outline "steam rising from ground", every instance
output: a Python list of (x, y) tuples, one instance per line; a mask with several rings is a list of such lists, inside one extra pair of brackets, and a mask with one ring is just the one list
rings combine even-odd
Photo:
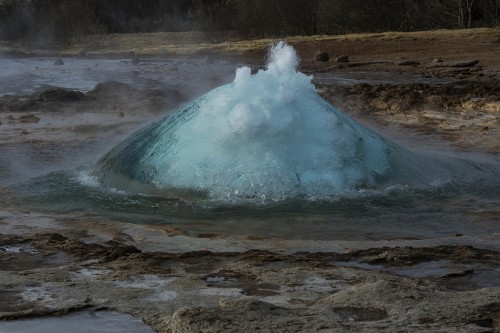
[(103, 185), (143, 193), (163, 193), (170, 196), (202, 195), (214, 200), (238, 199), (277, 200), (300, 197), (323, 198), (359, 188), (426, 183), (432, 180), (428, 171), (432, 168), (432, 176), (438, 179), (445, 168), (435, 161), (426, 161), (366, 129), (330, 105), (317, 95), (311, 77), (297, 71), (298, 58), (293, 48), (280, 41), (271, 48), (267, 69), (252, 75), (249, 67), (238, 68), (233, 83), (217, 88), (186, 106), (140, 130), (115, 148), (98, 162), (94, 172)]

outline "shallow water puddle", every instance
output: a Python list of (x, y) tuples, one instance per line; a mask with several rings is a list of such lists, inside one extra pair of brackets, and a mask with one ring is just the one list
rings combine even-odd
[(500, 287), (500, 267), (491, 270), (475, 271), (474, 275), (472, 276), (471, 281), (472, 282), (479, 286), (484, 288), (495, 287)]
[(57, 290), (49, 283), (31, 287), (26, 287), (20, 294), (22, 298), (25, 302), (31, 302), (48, 303), (54, 301), (57, 297)]
[(455, 273), (459, 271), (462, 271), (464, 267), (455, 265), (445, 260), (438, 260), (425, 262), (406, 267), (389, 268), (388, 270), (398, 275), (415, 278), (422, 278), (443, 276)]
[(153, 289), (162, 287), (174, 281), (176, 278), (168, 278), (164, 279), (155, 275), (145, 274), (133, 280), (125, 281), (114, 281), (113, 284), (118, 287), (124, 288), (147, 289)]
[[(86, 91), (90, 90), (97, 84), (104, 81), (112, 80), (129, 84), (139, 88), (146, 86), (158, 85), (159, 82), (166, 82), (172, 84), (178, 84), (189, 82), (201, 87), (209, 85), (213, 81), (221, 80), (233, 74), (235, 65), (232, 61), (220, 60), (208, 65), (205, 58), (195, 58), (185, 59), (185, 57), (142, 59), (141, 63), (137, 66), (132, 65), (128, 59), (95, 59), (73, 58), (62, 58), (64, 65), (54, 65), (55, 58), (41, 58), (25, 58), (15, 59), (3, 58), (0, 62), (0, 95), (11, 94), (22, 94), (31, 93), (43, 87), (50, 86), (61, 87)], [(214, 76), (213, 72), (218, 72), (218, 77)]]
[(463, 283), (471, 284), (480, 288), (496, 287), (500, 287), (500, 268), (486, 264), (464, 264), (454, 263), (447, 260), (432, 260), (412, 265), (399, 267), (394, 267), (379, 265), (373, 265), (369, 263), (358, 261), (350, 261), (346, 262), (340, 261), (335, 261), (331, 262), (334, 266), (343, 267), (352, 267), (367, 270), (375, 270), (388, 272), (396, 275), (413, 278), (452, 278), (467, 279)]
[(401, 267), (386, 267), (382, 265), (373, 265), (368, 263), (357, 261), (342, 262), (338, 261), (332, 262), (333, 265), (343, 267), (354, 267), (369, 270), (377, 270), (390, 272), (397, 275), (415, 278), (425, 278), (441, 276), (454, 273), (464, 268), (445, 260), (436, 260), (434, 261), (429, 261), (420, 263), (413, 265)]
[(79, 312), (63, 316), (18, 320), (14, 321), (0, 322), (0, 332), (5, 333), (24, 333), (28, 332), (47, 333), (64, 333), (68, 332), (77, 333), (126, 333), (130, 332), (139, 333), (152, 333), (153, 331), (150, 327), (144, 324), (141, 320), (126, 314), (114, 312), (104, 312), (106, 311), (92, 312)]
[(112, 272), (110, 271), (112, 270), (98, 269), (80, 269), (79, 271), (70, 273), (76, 278), (81, 279), (96, 278), (101, 277), (107, 275)]
[(215, 296), (234, 297), (244, 297), (247, 295), (243, 295), (240, 288), (224, 288), (210, 287), (206, 287), (208, 288), (203, 288), (199, 290), (200, 295), (205, 296)]
[(169, 302), (177, 298), (178, 294), (175, 290), (165, 289), (169, 285), (177, 279), (174, 277), (166, 278), (162, 278), (155, 275), (145, 274), (140, 277), (130, 280), (126, 280), (114, 281), (113, 285), (120, 288), (135, 289), (142, 289), (151, 291), (151, 295), (150, 295), (144, 299), (151, 302)]
[(332, 281), (319, 277), (315, 276), (311, 276), (304, 281), (304, 286), (302, 287), (304, 291), (309, 291), (317, 293), (322, 293), (326, 294), (330, 293), (334, 291), (334, 288), (330, 285)]
[(68, 254), (64, 252), (57, 252), (46, 256), (45, 255), (44, 262), (50, 265), (63, 265), (68, 263), (72, 261), (73, 260), (73, 256)]
[(248, 296), (266, 297), (279, 295), (280, 285), (261, 283), (257, 283), (250, 278), (241, 276), (233, 273), (226, 274), (214, 273), (206, 276), (202, 279), (206, 282), (207, 288), (200, 289), (200, 294), (205, 295), (219, 295), (240, 297), (241, 295)]
[(165, 290), (158, 293), (156, 292), (148, 297), (146, 297), (146, 300), (152, 302), (169, 302), (177, 298), (179, 294), (175, 291), (171, 290)]
[(344, 267), (354, 267), (369, 270), (383, 270), (385, 267), (381, 265), (374, 265), (357, 261), (346, 261), (348, 262), (340, 261), (334, 261), (330, 263), (335, 266)]
[[(13, 271), (17, 271), (20, 269), (34, 269), (42, 267), (55, 266), (62, 266), (70, 263), (74, 258), (70, 255), (61, 251), (51, 251), (39, 250), (32, 246), (28, 245), (19, 245), (10, 245), (0, 246), (0, 261), (2, 261), (1, 270)], [(18, 264), (22, 261), (22, 265)], [(16, 260), (16, 264), (13, 260)]]
[(206, 277), (206, 282), (208, 287), (225, 288), (240, 287), (244, 285), (244, 282), (241, 282), (239, 278), (236, 276), (225, 276), (221, 274), (211, 274)]
[(23, 246), (10, 245), (6, 246), (1, 246), (0, 248), (0, 252), (13, 253), (22, 253), (33, 254), (37, 254), (38, 252), (39, 251), (34, 248), (29, 246)]

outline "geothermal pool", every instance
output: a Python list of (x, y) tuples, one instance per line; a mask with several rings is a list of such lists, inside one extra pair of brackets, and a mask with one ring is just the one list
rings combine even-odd
[[(481, 162), (432, 154), (417, 154), (361, 125), (324, 101), (315, 92), (310, 77), (296, 71), (298, 60), (290, 46), (280, 44), (275, 46), (266, 70), (252, 74), (249, 67), (239, 67), (234, 78), (235, 63), (218, 62), (211, 70), (221, 74), (214, 79), (226, 84), (202, 96), (176, 111), (154, 121), (135, 132), (130, 130), (115, 147), (97, 154), (92, 141), (52, 147), (19, 145), (0, 149), (2, 202), (29, 211), (40, 211), (68, 216), (99, 217), (125, 222), (145, 224), (165, 224), (179, 228), (191, 235), (230, 235), (312, 240), (354, 239), (360, 240), (436, 238), (457, 235), (471, 236), (496, 232), (498, 228), (497, 206), (500, 199), (499, 167), (494, 161)], [(46, 84), (65, 86), (86, 91), (101, 80), (112, 78), (141, 87), (160, 80), (178, 84), (195, 81), (193, 89), (201, 89), (213, 77), (200, 60), (197, 65), (206, 81), (196, 79), (197, 71), (189, 61), (172, 60), (150, 64), (139, 74), (132, 72), (126, 63), (109, 60), (109, 73), (95, 69), (105, 64), (87, 60), (65, 60), (72, 69), (66, 72), (46, 59), (31, 59), (45, 63), (32, 71), (44, 70), (39, 76), (21, 75), (13, 85), (0, 87), (4, 93), (28, 93)], [(22, 170), (38, 170), (32, 176)]]
[[(177, 57), (167, 58), (147, 58), (133, 66), (131, 59), (53, 58), (34, 57), (30, 58), (0, 58), (0, 95), (10, 94), (15, 95), (31, 94), (45, 87), (59, 87), (84, 91), (88, 91), (94, 88), (98, 83), (111, 80), (126, 83), (138, 88), (154, 85), (160, 82), (176, 85), (181, 85), (188, 81), (192, 90), (202, 90), (213, 84), (229, 82), (233, 75), (235, 66), (240, 66), (240, 63), (220, 60), (214, 61), (204, 58), (181, 58)], [(63, 60), (63, 65), (55, 65), (58, 59)], [(207, 62), (211, 63), (208, 71)]]
[(89, 333), (121, 333), (125, 332), (150, 333), (154, 332), (140, 320), (129, 315), (113, 312), (98, 311), (94, 312), (76, 312), (64, 316), (52, 317), (48, 317), (10, 321), (0, 323), (0, 329), (4, 332), (12, 333), (35, 332), (45, 333), (60, 332)]

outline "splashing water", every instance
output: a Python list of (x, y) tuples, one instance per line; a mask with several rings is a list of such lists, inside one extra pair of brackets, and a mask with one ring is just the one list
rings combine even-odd
[(158, 194), (177, 197), (201, 196), (214, 200), (280, 200), (296, 198), (326, 198), (361, 188), (377, 188), (400, 184), (416, 186), (447, 178), (450, 174), (449, 165), (436, 159), (416, 155), (366, 129), (319, 97), (311, 81), (312, 77), (297, 71), (298, 58), (293, 48), (280, 41), (271, 48), (267, 70), (260, 70), (253, 76), (249, 67), (238, 68), (233, 83), (215, 89), (184, 107), (145, 127), (117, 146), (98, 162), (93, 172), (102, 185), (133, 192)]

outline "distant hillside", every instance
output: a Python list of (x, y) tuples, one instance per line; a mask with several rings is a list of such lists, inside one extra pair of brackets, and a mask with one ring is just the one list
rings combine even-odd
[(0, 0), (0, 38), (6, 40), (26, 40), (65, 41), (78, 36), (92, 34), (171, 31), (204, 31), (213, 42), (235, 39), (261, 37), (282, 37), (294, 35), (331, 34), (343, 34), (357, 32), (410, 31), (446, 28), (495, 27), (499, 25), (500, 13), (500, 0), (310, 0), (150, 0), (146, 1), (130, 0)]

